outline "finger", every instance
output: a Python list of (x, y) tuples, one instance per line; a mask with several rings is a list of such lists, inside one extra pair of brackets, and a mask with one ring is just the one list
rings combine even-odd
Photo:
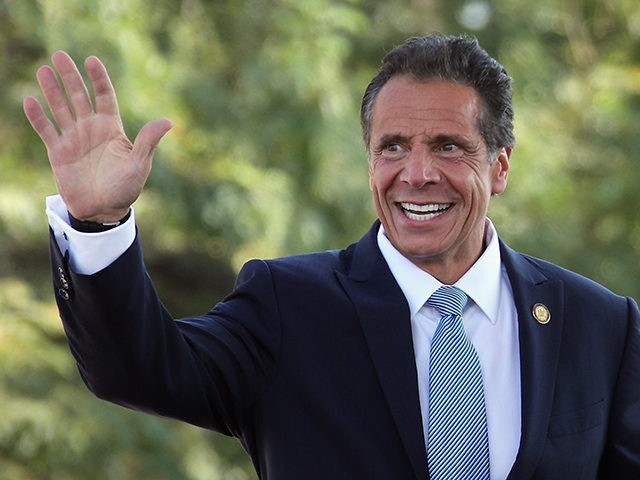
[(133, 158), (143, 162), (149, 160), (163, 136), (172, 128), (172, 123), (167, 119), (158, 119), (150, 122), (143, 127), (138, 134), (134, 142), (132, 152)]
[(64, 131), (72, 128), (74, 121), (73, 116), (71, 112), (65, 95), (52, 68), (48, 66), (43, 66), (38, 69), (36, 74), (38, 82), (46, 100), (55, 121), (60, 129)]
[(91, 81), (95, 99), (95, 107), (96, 113), (100, 113), (110, 115), (119, 115), (119, 110), (115, 91), (105, 67), (97, 57), (91, 56), (85, 62), (85, 67), (88, 76)]
[(47, 148), (50, 150), (58, 139), (58, 133), (55, 127), (46, 115), (40, 103), (34, 97), (26, 97), (23, 103), (23, 109), (28, 120), (33, 128), (42, 140)]
[(83, 79), (76, 65), (70, 56), (66, 52), (58, 51), (52, 55), (52, 61), (61, 78), (69, 100), (76, 118), (83, 118), (92, 113), (92, 107), (89, 95)]

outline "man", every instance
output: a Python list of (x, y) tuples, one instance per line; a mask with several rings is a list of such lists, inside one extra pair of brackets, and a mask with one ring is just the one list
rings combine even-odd
[[(505, 191), (514, 138), (512, 131), (511, 80), (502, 66), (470, 39), (435, 35), (410, 40), (389, 53), (364, 95), (361, 117), (369, 161), (370, 184), (379, 220), (361, 240), (344, 250), (247, 263), (240, 272), (234, 291), (205, 315), (174, 321), (160, 302), (145, 270), (132, 207), (147, 178), (153, 150), (171, 125), (166, 119), (147, 123), (132, 144), (124, 135), (113, 88), (102, 64), (93, 56), (84, 63), (96, 97), (94, 109), (74, 62), (62, 51), (51, 57), (69, 97), (67, 101), (51, 67), (40, 67), (37, 77), (60, 133), (34, 98), (25, 99), (25, 114), (46, 145), (60, 195), (48, 199), (56, 298), (73, 353), (86, 384), (97, 396), (129, 407), (179, 419), (237, 437), (252, 458), (259, 477), (273, 479), (478, 479), (640, 479), (640, 317), (637, 305), (576, 274), (513, 251), (501, 241), (486, 215), (491, 196)], [(453, 295), (458, 307), (448, 310)]]

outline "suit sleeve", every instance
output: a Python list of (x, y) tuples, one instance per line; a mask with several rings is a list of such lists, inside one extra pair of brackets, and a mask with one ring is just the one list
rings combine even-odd
[(607, 447), (604, 453), (598, 478), (605, 479), (635, 479), (640, 478), (640, 316), (637, 304), (631, 299), (627, 299), (629, 323), (623, 355), (611, 408)]
[(254, 261), (243, 268), (233, 293), (205, 315), (177, 320), (173, 319), (158, 297), (144, 266), (140, 244), (137, 238), (125, 253), (107, 268), (93, 275), (77, 275), (69, 268), (67, 255), (62, 255), (52, 235), (50, 242), (55, 296), (68, 341), (83, 380), (91, 391), (99, 397), (128, 407), (178, 419), (226, 434), (239, 435), (247, 411), (256, 398), (268, 385), (277, 360), (279, 345), (278, 311), (269, 269), (264, 262)]

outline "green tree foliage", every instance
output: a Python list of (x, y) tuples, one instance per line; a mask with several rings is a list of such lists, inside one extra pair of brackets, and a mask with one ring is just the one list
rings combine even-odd
[(639, 138), (636, 127), (640, 106), (640, 6), (636, 0), (501, 1), (469, 0), (161, 0), (151, 3), (140, 0), (0, 0), (0, 169), (0, 406), (0, 479), (217, 479), (254, 478), (247, 461), (233, 440), (192, 427), (131, 412), (94, 399), (82, 385), (68, 351), (50, 292), (43, 196), (56, 192), (43, 147), (21, 114), (22, 97), (37, 93), (34, 71), (57, 49), (65, 49), (80, 61), (90, 53), (102, 57), (113, 77), (127, 129), (132, 136), (149, 119), (168, 116), (176, 125), (160, 146), (150, 181), (136, 208), (150, 269), (167, 304), (176, 315), (203, 312), (231, 287), (234, 271), (249, 257), (267, 257), (342, 246), (358, 239), (374, 218), (368, 191), (366, 157), (360, 141), (358, 110), (361, 95), (385, 51), (409, 36), (435, 31), (476, 35), (484, 47), (503, 62), (515, 80), (516, 136), (508, 193), (494, 200), (491, 215), (503, 237), (517, 248), (557, 262), (599, 280), (620, 293), (640, 297), (640, 243)]
[(640, 142), (635, 125), (640, 111), (640, 9), (638, 3), (623, 1), (609, 2), (588, 0), (563, 2), (562, 7), (551, 1), (540, 2), (533, 11), (527, 2), (513, 5), (512, 27), (506, 34), (512, 39), (500, 48), (500, 55), (516, 79), (517, 129), (519, 144), (515, 154), (510, 192), (500, 213), (500, 224), (507, 235), (523, 249), (548, 258), (597, 279), (617, 291), (638, 298), (640, 291), (640, 269), (636, 266), (640, 248), (640, 193), (637, 188), (640, 175), (638, 168)]

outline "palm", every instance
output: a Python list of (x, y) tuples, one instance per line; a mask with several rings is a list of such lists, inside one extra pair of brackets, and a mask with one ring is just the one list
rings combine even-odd
[(97, 215), (102, 205), (114, 210), (125, 209), (135, 201), (147, 177), (140, 178), (141, 172), (135, 172), (136, 163), (132, 161), (132, 144), (114, 119), (103, 115), (95, 115), (94, 117), (81, 121), (74, 130), (65, 134), (49, 149), (50, 160), (59, 191), (70, 209), (75, 207), (74, 215), (85, 218)]
[(58, 189), (71, 213), (78, 218), (99, 221), (110, 221), (120, 218), (139, 195), (149, 174), (153, 150), (171, 124), (166, 120), (158, 120), (145, 125), (133, 144), (125, 135), (118, 109), (115, 93), (105, 69), (96, 58), (89, 59), (86, 64), (95, 95), (95, 109), (91, 103), (85, 85), (71, 58), (63, 52), (57, 52), (52, 58), (65, 87), (66, 97), (51, 67), (41, 67), (38, 71), (39, 82), (58, 128), (48, 119), (39, 103), (34, 98), (27, 98), (24, 105), (27, 118), (45, 143)]

